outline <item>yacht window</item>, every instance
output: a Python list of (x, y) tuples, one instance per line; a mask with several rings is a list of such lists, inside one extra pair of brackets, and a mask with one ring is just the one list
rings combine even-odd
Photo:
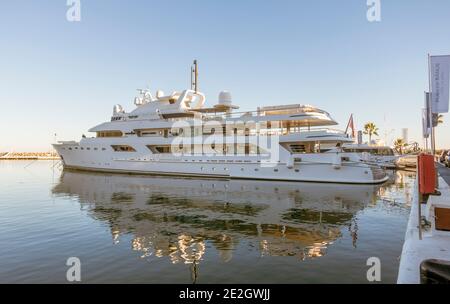
[(377, 155), (390, 156), (394, 155), (392, 150), (388, 149), (378, 149), (377, 154)]
[(151, 150), (154, 153), (167, 153), (171, 150), (167, 147), (168, 148), (164, 147), (161, 147), (147, 146), (147, 148)]
[(106, 148), (102, 148), (103, 151), (107, 149)]
[(136, 152), (136, 151), (133, 147), (126, 145), (111, 145), (111, 146), (115, 152)]
[(208, 129), (210, 128), (204, 128), (203, 131), (203, 135), (212, 135), (216, 133), (216, 129), (214, 128)]
[(140, 130), (137, 130), (137, 132), (138, 136), (143, 137), (167, 137), (168, 133), (168, 129), (144, 129)]
[(250, 153), (250, 146), (247, 142), (244, 147), (244, 153), (245, 155), (249, 155)]
[(97, 133), (97, 137), (122, 137), (123, 135), (124, 134), (120, 131), (100, 131), (98, 132)]
[(171, 146), (167, 145), (168, 146), (161, 146), (147, 145), (146, 147), (154, 153), (171, 153)]
[(304, 153), (306, 152), (306, 148), (305, 145), (301, 144), (292, 144), (294, 145), (290, 145), (291, 151), (294, 153)]
[(183, 129), (181, 128), (179, 129), (177, 130), (179, 131), (174, 130), (169, 133), (173, 136), (182, 136), (183, 132)]

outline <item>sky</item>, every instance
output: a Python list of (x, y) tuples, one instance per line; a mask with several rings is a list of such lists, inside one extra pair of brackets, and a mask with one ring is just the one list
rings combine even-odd
[[(427, 54), (450, 54), (450, 0), (381, 0), (381, 22), (369, 22), (366, 15), (368, 8), (366, 0), (263, 1), (249, 0), (171, 0), (157, 1), (81, 0), (81, 21), (69, 22), (65, 16), (69, 7), (66, 0), (12, 0), (0, 2), (0, 104), (3, 114), (0, 119), (0, 151), (46, 151), (51, 149), (51, 143), (55, 140), (78, 140), (93, 126), (110, 119), (114, 104), (120, 104), (128, 111), (132, 110), (137, 88), (160, 89), (168, 93), (189, 88), (190, 76), (189, 71), (193, 58), (199, 61), (199, 88), (207, 97), (207, 105), (215, 105), (220, 91), (227, 90), (232, 93), (234, 103), (240, 105), (242, 110), (253, 110), (259, 106), (297, 103), (314, 105), (329, 112), (344, 129), (351, 113), (359, 130), (368, 121), (374, 122), (379, 128), (380, 139), (389, 141), (402, 136), (402, 128), (409, 128), (409, 141), (423, 142), (421, 138), (421, 111), (424, 93), (428, 88), (428, 71)], [(437, 128), (437, 147), (450, 147), (449, 116), (445, 115), (443, 125)]]

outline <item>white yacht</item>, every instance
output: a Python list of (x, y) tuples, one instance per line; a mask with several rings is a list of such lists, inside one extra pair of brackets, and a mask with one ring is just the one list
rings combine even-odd
[(375, 164), (387, 169), (393, 169), (397, 168), (397, 163), (399, 159), (399, 156), (397, 156), (392, 148), (388, 146), (372, 146), (365, 144), (344, 144), (343, 147), (344, 151), (348, 152), (352, 152), (361, 154), (362, 160), (369, 163)]
[[(388, 178), (384, 170), (378, 166), (362, 162), (359, 153), (346, 152), (339, 147), (345, 143), (351, 143), (352, 139), (342, 132), (327, 128), (338, 123), (326, 112), (313, 106), (296, 104), (261, 107), (252, 112), (237, 112), (238, 107), (232, 104), (231, 93), (224, 91), (219, 94), (218, 103), (209, 108), (205, 106), (205, 95), (198, 91), (196, 79), (191, 89), (166, 95), (161, 91), (157, 91), (155, 97), (147, 90), (140, 90), (139, 96), (134, 101), (136, 108), (126, 113), (120, 105), (114, 106), (112, 119), (88, 130), (95, 133), (96, 137), (83, 137), (79, 142), (71, 141), (57, 142), (54, 147), (61, 157), (64, 167), (96, 171), (185, 176), (192, 176), (249, 179), (344, 183), (373, 184), (385, 182)], [(326, 151), (321, 146), (334, 146), (339, 148)]]

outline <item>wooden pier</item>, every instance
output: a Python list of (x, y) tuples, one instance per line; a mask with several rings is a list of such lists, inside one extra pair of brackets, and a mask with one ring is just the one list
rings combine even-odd
[(55, 152), (4, 152), (0, 152), (0, 160), (58, 160), (60, 159), (59, 155)]

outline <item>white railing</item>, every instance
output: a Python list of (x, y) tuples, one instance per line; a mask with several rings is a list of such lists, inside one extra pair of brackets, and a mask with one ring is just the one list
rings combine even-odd
[[(221, 112), (207, 113), (203, 113), (203, 119), (208, 120), (216, 118), (224, 119), (229, 118), (259, 117), (272, 116), (276, 114), (271, 114), (267, 115), (266, 112), (275, 112), (278, 110), (274, 109), (274, 110), (264, 110), (249, 111), (235, 112), (225, 113)], [(289, 113), (279, 114), (282, 115), (307, 114), (310, 113), (324, 114), (330, 116), (328, 112), (318, 109), (313, 109), (309, 110), (302, 108), (294, 109), (281, 109), (278, 111), (290, 111)]]

